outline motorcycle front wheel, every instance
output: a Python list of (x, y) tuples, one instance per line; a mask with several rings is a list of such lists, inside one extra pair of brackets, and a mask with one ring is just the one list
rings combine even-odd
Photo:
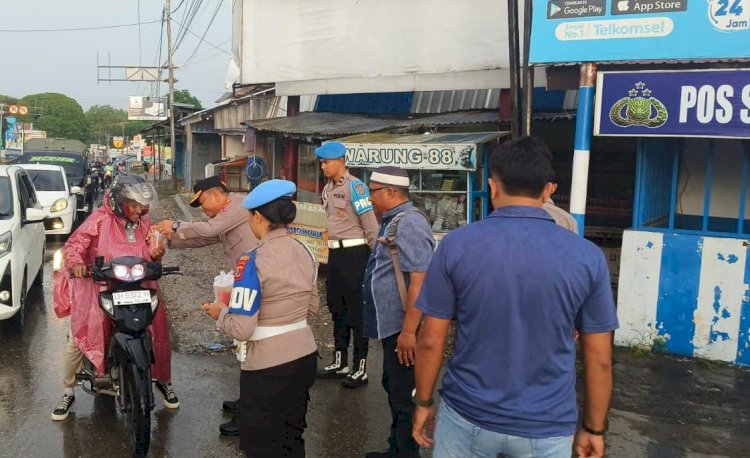
[(151, 421), (151, 406), (149, 401), (151, 397), (147, 391), (151, 388), (151, 379), (150, 368), (140, 369), (132, 363), (121, 368), (122, 379), (121, 383), (125, 405), (126, 425), (130, 443), (134, 453), (134, 457), (145, 457), (150, 445)]

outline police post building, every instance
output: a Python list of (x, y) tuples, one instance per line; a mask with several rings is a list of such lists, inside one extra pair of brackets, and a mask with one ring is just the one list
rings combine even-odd
[[(531, 61), (540, 65), (581, 64), (580, 85), (570, 209), (581, 225), (585, 220), (588, 171), (591, 137), (631, 137), (637, 139), (637, 155), (634, 181), (632, 226), (623, 232), (617, 305), (621, 326), (614, 339), (618, 345), (645, 347), (676, 354), (724, 361), (750, 366), (750, 212), (748, 189), (750, 185), (750, 0), (667, 1), (653, 0), (557, 0), (535, 1)], [(581, 5), (605, 6), (595, 13)], [(565, 5), (580, 7), (575, 12)]]

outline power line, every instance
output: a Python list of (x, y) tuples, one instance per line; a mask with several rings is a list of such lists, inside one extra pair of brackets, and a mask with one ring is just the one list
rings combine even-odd
[(206, 29), (201, 37), (199, 42), (196, 47), (188, 58), (185, 62), (185, 66), (190, 62), (197, 52), (201, 45), (204, 41), (205, 37), (210, 29), (222, 5), (224, 0), (220, 0), (218, 3), (216, 8)]
[[(220, 48), (220, 47), (209, 42), (205, 40), (202, 40), (202, 42), (221, 52), (231, 56), (231, 52), (228, 51)], [(202, 37), (195, 33), (188, 29), (187, 32), (188, 32), (196, 37), (200, 38)], [(175, 19), (171, 19), (182, 26), (182, 24)]]
[(134, 23), (103, 26), (85, 27), (72, 28), (50, 29), (0, 29), (0, 33), (26, 33), (49, 32), (61, 32), (84, 31), (111, 29), (137, 26), (157, 23), (162, 20), (151, 21)]

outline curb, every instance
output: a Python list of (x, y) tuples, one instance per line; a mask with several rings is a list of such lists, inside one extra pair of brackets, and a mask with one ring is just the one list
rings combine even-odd
[(182, 200), (179, 194), (175, 194), (174, 198), (178, 206), (181, 210), (185, 216), (185, 220), (189, 222), (193, 222), (194, 218), (191, 213), (189, 209), (186, 205)]

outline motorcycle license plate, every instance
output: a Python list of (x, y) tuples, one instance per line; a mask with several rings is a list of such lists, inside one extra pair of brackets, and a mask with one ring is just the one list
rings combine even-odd
[(123, 305), (142, 304), (151, 302), (151, 296), (150, 291), (146, 290), (138, 290), (136, 291), (117, 292), (113, 293), (113, 299), (114, 305)]

